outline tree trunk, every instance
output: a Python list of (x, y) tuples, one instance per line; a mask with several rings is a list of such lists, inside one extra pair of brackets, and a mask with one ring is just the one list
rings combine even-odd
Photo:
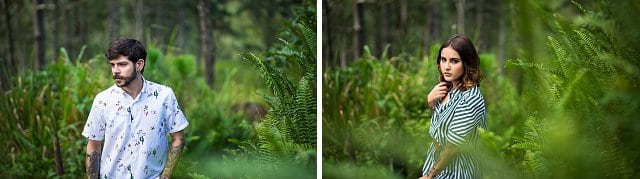
[[(168, 1), (156, 1), (150, 4), (150, 8), (152, 13), (152, 17), (148, 18), (149, 20), (148, 24), (155, 24), (161, 26), (163, 26), (159, 24), (166, 24), (163, 22), (164, 5), (164, 3), (168, 3)], [(156, 28), (150, 28), (150, 35), (154, 36), (165, 37), (165, 33), (164, 29)], [(156, 43), (159, 44), (164, 44), (164, 39), (166, 38), (156, 38)]]
[(60, 144), (59, 140), (58, 135), (56, 132), (53, 132), (53, 143), (54, 155), (54, 159), (56, 167), (56, 174), (57, 176), (62, 177), (64, 174), (64, 170), (63, 163), (61, 157), (61, 151)]
[(364, 46), (365, 39), (364, 24), (364, 12), (363, 14), (364, 6), (363, 8), (365, 1), (363, 0), (357, 0), (355, 5), (354, 18), (354, 26), (353, 28), (356, 35), (353, 37), (355, 38), (354, 42), (353, 59), (355, 60), (359, 59), (362, 54), (362, 50)]
[(425, 27), (423, 29), (422, 43), (423, 51), (423, 56), (426, 56), (427, 58), (428, 59), (430, 51), (430, 40), (429, 35), (430, 37), (430, 32), (429, 27), (430, 19), (429, 14), (427, 18), (427, 23), (425, 23)]
[[(383, 8), (384, 16), (382, 20), (384, 25), (383, 30), (383, 35), (384, 41), (380, 50), (379, 53), (382, 54), (386, 45), (391, 43), (393, 39), (393, 35), (394, 31), (393, 30), (394, 24), (391, 23), (392, 20), (391, 20), (394, 13), (390, 12), (392, 11), (393, 4), (386, 4)], [(391, 49), (389, 49), (387, 53), (388, 56), (393, 56)]]
[(440, 7), (442, 7), (441, 2), (440, 0), (430, 0), (434, 3), (432, 3), (433, 18), (433, 22), (431, 28), (433, 36), (433, 40), (436, 41), (436, 44), (440, 44), (442, 40), (441, 25), (441, 14)]
[(204, 67), (205, 77), (207, 82), (212, 89), (214, 87), (214, 83), (215, 77), (214, 79), (215, 59), (215, 46), (212, 40), (212, 31), (213, 29), (211, 21), (209, 18), (211, 16), (210, 9), (209, 0), (199, 0), (198, 9), (200, 21), (201, 41), (202, 56), (204, 63)]
[(16, 67), (14, 66), (15, 56), (13, 35), (12, 26), (12, 19), (9, 6), (9, 1), (11, 0), (3, 0), (3, 5), (5, 14), (5, 18), (7, 26), (7, 32), (8, 56), (5, 60), (7, 61), (1, 62), (7, 66), (5, 67), (0, 67), (0, 83), (1, 83), (0, 87), (4, 90), (4, 89), (8, 89), (10, 87), (9, 82), (9, 76), (13, 74), (15, 71)]
[[(73, 13), (71, 17), (75, 17), (71, 22), (73, 29), (73, 33), (75, 37), (71, 39), (71, 48), (73, 49), (74, 53), (69, 52), (70, 57), (73, 61), (78, 60), (80, 61), (83, 57), (77, 58), (81, 49), (81, 46), (85, 44), (82, 44), (87, 42), (83, 41), (80, 41), (81, 25), (80, 27), (79, 23), (81, 19), (80, 13), (81, 9), (79, 5), (80, 2), (75, 2), (71, 7)], [(78, 50), (77, 52), (74, 50)]]
[(72, 42), (71, 42), (74, 37), (73, 37), (71, 29), (72, 29), (71, 21), (72, 21), (70, 13), (71, 13), (71, 11), (69, 7), (69, 0), (64, 0), (63, 5), (61, 6), (64, 16), (63, 14), (64, 20), (64, 40), (63, 38), (64, 43), (64, 47), (69, 55), (73, 49), (72, 46)]
[(178, 53), (182, 53), (186, 50), (184, 50), (185, 36), (185, 26), (186, 28), (185, 21), (185, 10), (183, 9), (186, 9), (184, 0), (180, 0), (179, 3), (179, 8), (180, 6), (178, 18), (179, 26), (179, 30), (177, 40)]
[[(388, 23), (387, 19), (385, 18), (387, 15), (386, 11), (382, 10), (379, 10), (375, 12), (375, 19), (377, 19), (378, 20), (374, 22), (377, 26), (377, 30), (374, 30), (375, 37), (374, 42), (374, 49), (371, 50), (375, 53), (381, 52), (384, 47), (383, 48), (385, 42), (384, 37), (386, 34), (386, 27)], [(385, 9), (385, 2), (383, 1), (378, 1), (375, 5), (377, 10), (378, 9)]]
[(427, 16), (425, 24), (425, 26), (423, 29), (422, 46), (423, 44), (423, 53), (427, 58), (428, 59), (430, 51), (430, 44), (433, 42), (430, 42), (431, 38), (430, 37), (432, 32), (431, 28), (433, 21), (433, 12), (432, 10), (433, 2), (432, 0), (427, 3)]
[(482, 51), (486, 50), (484, 43), (483, 37), (485, 36), (482, 29), (483, 22), (484, 6), (483, 7), (484, 2), (481, 0), (477, 0), (476, 3), (477, 8), (476, 9), (476, 20), (475, 35), (476, 43), (475, 43), (477, 50)]
[(465, 10), (466, 0), (456, 0), (456, 4), (457, 20), (457, 30), (458, 34), (464, 35), (465, 33)]
[(143, 35), (144, 29), (143, 21), (144, 13), (144, 1), (142, 0), (136, 0), (135, 4), (136, 4), (134, 8), (135, 8), (135, 38), (139, 40), (142, 40), (144, 37), (144, 33)]
[(499, 29), (498, 34), (498, 43), (497, 47), (496, 58), (498, 62), (499, 74), (504, 74), (505, 70), (504, 68), (505, 64), (505, 43), (506, 39), (505, 38), (506, 34), (505, 29), (506, 29), (506, 25), (505, 23), (506, 19), (504, 11), (504, 9), (502, 9), (502, 6), (500, 6), (498, 12)]
[(52, 33), (53, 39), (52, 44), (54, 52), (54, 59), (58, 59), (57, 58), (59, 55), (59, 50), (58, 50), (60, 47), (59, 43), (60, 41), (59, 37), (60, 29), (59, 20), (62, 13), (61, 8), (61, 3), (58, 2), (58, 0), (54, 0), (53, 2), (55, 9), (54, 7), (53, 24), (54, 28)]
[(273, 25), (271, 25), (273, 21), (273, 16), (274, 18), (275, 14), (273, 10), (266, 10), (266, 16), (264, 16), (262, 21), (266, 22), (268, 23), (262, 23), (264, 27), (263, 28), (263, 41), (264, 45), (268, 48), (270, 48), (273, 42), (273, 37), (275, 34), (274, 30)]
[(79, 8), (80, 12), (79, 13), (80, 19), (78, 23), (78, 25), (81, 29), (79, 34), (80, 38), (80, 41), (83, 43), (88, 43), (88, 39), (87, 36), (88, 32), (88, 28), (87, 17), (88, 19), (87, 11), (88, 7), (87, 6), (87, 2), (85, 1), (81, 1), (80, 3), (80, 7), (82, 8)]
[(113, 1), (109, 1), (109, 18), (108, 16), (109, 24), (109, 38), (111, 42), (119, 37), (119, 14), (120, 4), (119, 0), (111, 0)]
[(323, 68), (325, 69), (331, 65), (336, 65), (333, 61), (332, 44), (332, 31), (331, 27), (332, 27), (330, 19), (331, 19), (330, 14), (330, 10), (327, 0), (323, 0), (323, 10), (324, 14), (323, 21), (324, 19), (323, 28), (326, 29), (323, 34), (324, 34), (328, 37), (324, 38), (328, 41), (322, 44), (324, 44), (325, 45), (323, 52), (325, 52), (323, 55)]
[(45, 66), (45, 45), (44, 22), (44, 10), (46, 6), (43, 2), (43, 0), (34, 0), (35, 10), (34, 31), (35, 47), (36, 45), (35, 51), (36, 49), (36, 61), (34, 66), (36, 70), (38, 70)]
[(402, 34), (406, 34), (408, 29), (408, 5), (407, 0), (401, 0), (400, 3), (400, 20), (401, 24), (400, 25), (400, 29), (402, 30)]
[(347, 64), (347, 60), (348, 56), (347, 52), (348, 52), (347, 38), (341, 38), (341, 43), (337, 43), (341, 45), (340, 55), (339, 60), (340, 58), (340, 67), (345, 68), (346, 68)]
[(440, 42), (440, 21), (439, 12), (441, 5), (439, 0), (430, 0), (427, 7), (428, 11), (427, 16), (427, 27), (424, 33), (423, 42), (425, 52), (428, 56), (432, 56), (434, 55), (428, 53), (430, 53), (431, 45), (434, 44), (439, 44)]

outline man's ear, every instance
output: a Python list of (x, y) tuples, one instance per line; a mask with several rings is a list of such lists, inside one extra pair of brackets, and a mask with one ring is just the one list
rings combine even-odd
[(136, 64), (139, 69), (135, 69), (138, 71), (142, 71), (143, 68), (144, 70), (145, 60), (143, 59), (139, 59), (136, 63)]

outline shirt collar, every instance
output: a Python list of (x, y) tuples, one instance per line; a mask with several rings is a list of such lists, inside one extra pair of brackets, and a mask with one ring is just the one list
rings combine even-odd
[[(139, 95), (137, 96), (142, 96), (142, 94), (148, 94), (150, 89), (148, 88), (149, 84), (149, 80), (148, 82), (141, 74), (141, 77), (143, 84), (142, 88)], [(124, 95), (128, 95), (121, 87), (117, 87), (114, 83), (115, 91), (117, 92)]]

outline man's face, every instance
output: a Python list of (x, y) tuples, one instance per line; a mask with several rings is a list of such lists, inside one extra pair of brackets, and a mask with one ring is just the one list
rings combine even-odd
[(109, 61), (109, 63), (111, 67), (112, 75), (113, 80), (114, 78), (115, 84), (119, 87), (127, 87), (137, 76), (137, 69), (136, 71), (137, 66), (133, 63), (127, 59), (128, 58), (124, 56), (120, 56), (117, 58)]

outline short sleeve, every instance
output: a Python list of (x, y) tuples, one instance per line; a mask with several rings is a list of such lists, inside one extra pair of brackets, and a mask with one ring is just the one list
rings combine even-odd
[(93, 102), (93, 104), (87, 120), (82, 134), (86, 138), (92, 140), (100, 141), (104, 140), (106, 123), (104, 110), (106, 107), (105, 101), (99, 99), (99, 97), (96, 97)]
[(447, 137), (447, 141), (452, 144), (459, 146), (463, 144), (467, 141), (468, 136), (477, 128), (480, 121), (484, 116), (485, 111), (484, 100), (481, 95), (474, 95), (462, 100), (455, 110), (454, 115), (452, 121), (448, 127)]
[(189, 124), (180, 107), (173, 91), (173, 90), (169, 89), (168, 92), (169, 92), (167, 100), (165, 100), (165, 109), (167, 109), (166, 113), (165, 114), (165, 127), (166, 131), (169, 131), (169, 133), (174, 133), (182, 130), (188, 126), (188, 124)]

